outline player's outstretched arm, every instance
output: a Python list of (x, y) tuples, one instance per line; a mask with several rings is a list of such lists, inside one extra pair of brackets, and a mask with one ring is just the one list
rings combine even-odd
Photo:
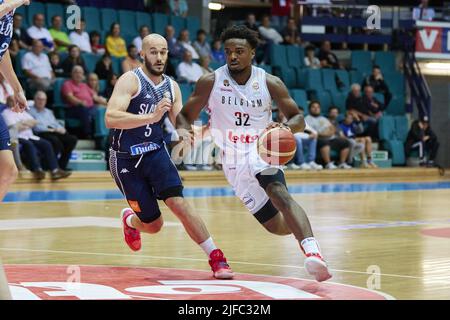
[(198, 117), (202, 109), (207, 105), (209, 97), (214, 85), (214, 81), (215, 77), (214, 73), (210, 73), (203, 76), (197, 81), (194, 91), (184, 106), (177, 118), (177, 128), (183, 128), (189, 130), (191, 129), (191, 126)]
[(30, 0), (7, 0), (2, 4), (0, 6), (0, 18), (1, 18), (11, 11), (23, 5), (28, 5), (30, 4)]
[(137, 93), (139, 84), (135, 75), (131, 72), (127, 72), (119, 78), (116, 84), (112, 95), (109, 101), (105, 117), (105, 123), (107, 128), (122, 129), (131, 129), (140, 127), (158, 122), (166, 112), (170, 110), (172, 104), (170, 100), (166, 98), (161, 100), (156, 107), (154, 113), (144, 114), (134, 114), (127, 112), (130, 103), (133, 95)]
[(276, 103), (278, 107), (288, 120), (286, 124), (290, 128), (293, 133), (302, 132), (305, 128), (305, 122), (304, 118), (300, 113), (297, 105), (294, 100), (290, 96), (288, 90), (283, 82), (278, 77), (268, 74), (267, 75), (267, 85), (272, 98)]

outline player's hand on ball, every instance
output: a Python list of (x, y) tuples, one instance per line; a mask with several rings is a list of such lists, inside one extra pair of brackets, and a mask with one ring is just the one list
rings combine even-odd
[(266, 130), (269, 130), (275, 128), (282, 128), (286, 129), (290, 131), (290, 128), (286, 125), (282, 123), (276, 122), (272, 122), (267, 126)]

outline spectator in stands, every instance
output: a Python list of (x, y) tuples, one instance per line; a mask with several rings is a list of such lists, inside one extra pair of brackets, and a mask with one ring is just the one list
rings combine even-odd
[(67, 166), (69, 162), (71, 154), (76, 145), (78, 140), (75, 136), (68, 134), (64, 126), (59, 123), (50, 109), (46, 108), (47, 102), (47, 97), (46, 93), (42, 91), (37, 91), (34, 97), (34, 101), (30, 107), (30, 114), (36, 119), (37, 123), (33, 130), (38, 136), (50, 142), (56, 155), (59, 155), (58, 164), (61, 169), (65, 171), (67, 170)]
[(199, 61), (200, 63), (200, 65), (203, 75), (206, 74), (208, 74), (214, 72), (214, 71), (209, 65), (211, 61), (210, 57), (208, 56), (201, 56)]
[(60, 78), (65, 76), (65, 74), (64, 70), (60, 61), (60, 57), (58, 53), (53, 51), (49, 53), (49, 57), (51, 66), (55, 77)]
[(106, 80), (110, 78), (114, 73), (112, 65), (112, 60), (109, 54), (105, 53), (102, 57), (97, 63), (95, 68), (95, 72), (101, 80)]
[(169, 0), (169, 4), (170, 10), (172, 15), (177, 16), (186, 17), (188, 13), (188, 5), (186, 0)]
[(62, 63), (62, 67), (64, 71), (64, 77), (69, 78), (73, 69), (73, 67), (77, 65), (82, 67), (86, 74), (87, 70), (84, 60), (81, 56), (80, 49), (75, 45), (70, 45), (68, 51), (69, 55), (67, 57)]
[(103, 55), (106, 53), (106, 49), (104, 45), (100, 43), (101, 37), (100, 33), (96, 31), (92, 31), (89, 36), (90, 40), (90, 44), (92, 52), (93, 53), (97, 55)]
[(93, 73), (88, 74), (88, 78), (87, 83), (90, 88), (94, 91), (94, 95), (97, 95), (98, 97), (97, 101), (96, 102), (98, 105), (107, 106), (107, 100), (102, 94), (100, 91), (100, 82), (97, 74)]
[(67, 51), (69, 45), (71, 45), (71, 42), (67, 33), (61, 30), (62, 26), (62, 20), (61, 16), (56, 15), (52, 17), (52, 28), (48, 29), (52, 37), (57, 51), (59, 52), (63, 52)]
[(128, 56), (122, 61), (122, 72), (124, 73), (142, 66), (142, 64), (140, 60), (139, 52), (135, 45), (132, 44), (127, 47)]
[(246, 18), (246, 21), (244, 25), (249, 29), (259, 33), (259, 28), (256, 22), (256, 18), (254, 14), (253, 13), (249, 13)]
[(194, 49), (195, 49), (200, 57), (205, 56), (211, 57), (211, 49), (210, 44), (206, 41), (207, 35), (206, 31), (203, 30), (203, 29), (199, 29), (197, 33), (197, 38), (195, 42), (193, 44)]
[(183, 56), (183, 54), (185, 50), (183, 46), (179, 43), (175, 36), (175, 30), (172, 25), (167, 25), (165, 29), (165, 38), (168, 44), (169, 53), (169, 57), (181, 60)]
[(183, 61), (178, 65), (177, 70), (177, 77), (180, 82), (195, 83), (203, 74), (201, 67), (196, 63), (192, 61), (193, 59), (191, 52), (188, 50), (184, 51)]
[(216, 39), (213, 43), (213, 47), (211, 51), (211, 54), (213, 61), (220, 63), (221, 65), (225, 64), (226, 60), (224, 51), (222, 47), (222, 43), (220, 39)]
[(349, 110), (361, 110), (362, 108), (362, 100), (361, 87), (360, 85), (355, 83), (356, 84), (352, 84), (351, 89), (351, 90), (348, 95), (346, 101), (346, 109)]
[(421, 0), (421, 4), (413, 9), (413, 20), (433, 21), (432, 20), (434, 19), (435, 15), (435, 11), (433, 8), (429, 8), (429, 1), (427, 0)]
[(9, 51), (13, 67), (14, 69), (16, 65), (16, 59), (19, 53), (20, 49), (19, 45), (19, 41), (17, 39), (13, 38), (10, 43), (8, 50)]
[(306, 46), (305, 52), (304, 63), (307, 68), (316, 69), (317, 69), (321, 68), (321, 64), (319, 60), (315, 55), (315, 48), (312, 46), (308, 46), (307, 48)]
[(342, 65), (339, 61), (337, 57), (331, 50), (331, 43), (328, 41), (324, 41), (322, 44), (321, 48), (318, 55), (318, 59), (319, 59), (323, 68), (324, 68), (344, 69)]
[[(351, 167), (346, 163), (350, 150), (350, 143), (347, 139), (336, 136), (336, 128), (326, 117), (321, 116), (320, 103), (317, 101), (312, 101), (309, 106), (309, 114), (305, 119), (307, 124), (318, 133), (318, 148), (326, 168), (331, 170), (339, 168), (344, 169), (350, 169)], [(331, 160), (330, 151), (332, 149), (339, 153), (339, 163), (337, 167)]]
[(290, 45), (296, 45), (300, 46), (302, 43), (299, 32), (296, 22), (294, 18), (290, 18), (289, 17), (287, 26), (283, 29), (281, 34), (282, 34), (284, 40), (283, 44)]
[[(4, 119), (9, 128), (17, 131), (18, 140), (20, 145), (22, 158), (32, 172), (35, 179), (40, 180), (45, 179), (45, 173), (44, 169), (48, 169), (51, 174), (51, 178), (55, 180), (68, 177), (71, 173), (66, 171), (61, 170), (58, 166), (57, 158), (53, 148), (50, 142), (35, 135), (32, 130), (39, 123), (26, 111), (19, 113), (13, 112), (9, 106), (8, 108), (1, 113)], [(13, 103), (9, 105), (14, 105)]]
[(97, 107), (95, 104), (99, 102), (99, 98), (97, 95), (87, 84), (83, 82), (84, 78), (84, 69), (80, 66), (75, 66), (72, 71), (71, 79), (65, 81), (62, 88), (62, 95), (68, 106), (66, 112), (66, 116), (79, 119), (81, 122), (81, 138), (85, 138), (89, 139), (92, 138), (93, 124)]
[(375, 65), (372, 70), (372, 74), (371, 75), (366, 77), (363, 83), (363, 87), (367, 86), (368, 85), (372, 86), (375, 92), (383, 95), (385, 100), (385, 105), (388, 106), (390, 101), (391, 101), (392, 95), (385, 81), (384, 80), (381, 70), (379, 66)]
[(81, 19), (80, 24), (80, 28), (75, 30), (70, 33), (69, 38), (72, 43), (73, 44), (79, 47), (82, 52), (92, 53), (92, 48), (89, 35), (85, 30), (86, 26), (86, 24), (85, 20)]
[(285, 26), (287, 25), (288, 18), (291, 14), (291, 0), (272, 0), (271, 17), (273, 26), (279, 30), (280, 30)]
[(33, 40), (32, 45), (32, 51), (25, 54), (22, 59), (22, 68), (27, 78), (28, 85), (31, 90), (37, 90), (50, 91), (52, 87), (55, 77), (48, 57), (44, 52), (43, 54), (44, 47), (43, 43), (39, 40)]
[(377, 166), (372, 160), (372, 139), (368, 136), (364, 136), (364, 124), (360, 121), (355, 121), (351, 112), (347, 111), (345, 118), (339, 125), (342, 133), (348, 138), (351, 144), (351, 151), (349, 157), (351, 164), (353, 161), (353, 159), (356, 154), (360, 154), (361, 160), (361, 168), (377, 168)]
[(46, 50), (50, 51), (54, 50), (55, 47), (52, 36), (47, 28), (45, 28), (45, 20), (44, 15), (39, 13), (40, 14), (35, 14), (33, 18), (33, 26), (29, 27), (27, 30), (28, 35), (31, 39), (36, 40), (40, 40), (44, 46)]
[(374, 95), (374, 89), (372, 86), (368, 85), (364, 87), (364, 94), (362, 98), (363, 111), (364, 110), (368, 110), (370, 116), (376, 119), (379, 119), (382, 115), (383, 110), (384, 112), (385, 106), (385, 105), (377, 99)]
[(142, 49), (142, 44), (143, 40), (146, 36), (150, 34), (150, 29), (148, 26), (144, 25), (141, 25), (139, 29), (139, 36), (133, 39), (132, 44), (135, 45), (139, 53)]
[[(431, 128), (428, 116), (423, 116), (420, 120), (416, 120), (412, 123), (411, 128), (408, 134), (405, 145), (405, 154), (409, 157), (414, 149), (418, 149), (419, 153), (420, 163), (421, 166), (435, 166), (435, 161), (439, 148), (439, 143), (436, 135)], [(428, 154), (428, 161), (425, 160), (425, 155)]]
[(271, 27), (271, 24), (269, 16), (265, 15), (262, 19), (261, 25), (258, 30), (264, 40), (270, 43), (279, 44), (283, 42), (283, 37), (279, 34), (277, 30)]
[(19, 45), (20, 49), (31, 50), (31, 40), (32, 40), (28, 35), (27, 30), (22, 26), (23, 20), (23, 16), (19, 13), (16, 12), (14, 15), (13, 22), (13, 35), (12, 39), (16, 39), (19, 43)]
[[(193, 59), (199, 59), (200, 57), (199, 55), (192, 45), (189, 39), (189, 31), (186, 29), (185, 29), (180, 32), (180, 34), (178, 40), (179, 45), (181, 45), (185, 50), (190, 52), (192, 56)], [(184, 58), (184, 51), (183, 53), (183, 60)]]
[(119, 58), (123, 58), (127, 56), (127, 49), (125, 40), (121, 37), (120, 32), (121, 32), (120, 25), (120, 24), (115, 22), (111, 25), (109, 34), (106, 39), (106, 49), (111, 56), (114, 57)]
[(118, 79), (118, 76), (115, 74), (111, 74), (107, 80), (107, 86), (105, 90), (104, 97), (105, 95), (106, 99), (110, 99), (110, 97), (111, 97), (116, 83)]

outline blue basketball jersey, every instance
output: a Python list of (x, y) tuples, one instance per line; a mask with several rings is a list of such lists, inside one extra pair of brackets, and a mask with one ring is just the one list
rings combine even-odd
[[(8, 49), (13, 35), (13, 23), (14, 11), (16, 10), (14, 10), (8, 13), (0, 19), (0, 60), (2, 59), (5, 53)], [(4, 0), (0, 0), (0, 5), (4, 3)]]
[[(112, 149), (119, 152), (127, 153), (132, 156), (136, 156), (159, 149), (164, 146), (164, 134), (162, 124), (167, 116), (167, 112), (159, 122), (132, 129), (114, 129), (112, 140)], [(127, 112), (135, 114), (146, 114), (154, 112), (157, 104), (165, 97), (170, 99), (173, 103), (174, 99), (174, 92), (172, 80), (164, 74), (162, 82), (156, 85), (151, 81), (140, 67), (132, 71), (138, 79), (139, 87), (137, 92), (131, 99)]]

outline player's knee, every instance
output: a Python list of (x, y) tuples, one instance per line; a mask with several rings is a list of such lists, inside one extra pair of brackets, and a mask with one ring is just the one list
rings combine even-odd
[(144, 230), (143, 230), (145, 233), (154, 234), (159, 232), (162, 228), (164, 223), (162, 219), (159, 219), (151, 223), (143, 223)]
[(282, 212), (285, 212), (291, 209), (293, 200), (289, 193), (288, 192), (285, 185), (280, 182), (274, 182), (270, 184), (267, 187), (266, 191), (275, 207)]

